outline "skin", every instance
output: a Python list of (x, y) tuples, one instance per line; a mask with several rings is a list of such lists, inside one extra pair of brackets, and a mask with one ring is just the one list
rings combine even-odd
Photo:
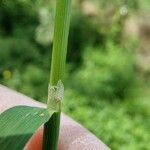
[[(65, 115), (66, 114), (62, 114), (61, 117), (60, 133), (59, 142), (59, 150), (109, 150), (109, 148), (104, 144), (100, 140), (87, 130), (78, 123), (73, 120)], [(19, 105), (24, 105), (40, 107), (46, 107), (46, 105), (38, 102), (32, 99), (14, 91), (9, 89), (8, 88), (1, 85), (0, 86), (0, 113), (1, 113), (11, 107)], [(28, 142), (25, 147), (25, 150), (42, 150), (42, 142), (43, 130), (43, 126), (41, 126), (35, 133)]]

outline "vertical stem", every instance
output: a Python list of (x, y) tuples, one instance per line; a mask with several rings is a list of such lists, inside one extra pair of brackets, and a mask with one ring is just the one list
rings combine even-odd
[[(54, 38), (52, 56), (51, 68), (50, 79), (50, 85), (55, 86), (56, 86), (59, 80), (63, 81), (64, 80), (64, 76), (66, 59), (67, 48), (68, 40), (69, 29), (71, 10), (71, 0), (57, 0), (56, 5), (55, 25), (54, 30)], [(43, 150), (57, 150), (58, 140), (59, 135), (60, 115), (61, 112), (55, 112), (47, 123), (45, 123), (44, 127), (43, 146)]]
[(55, 23), (54, 36), (53, 50), (52, 57), (51, 71), (50, 82), (52, 85), (56, 85), (58, 81), (59, 80), (63, 80), (64, 76), (64, 72), (66, 61), (67, 46), (68, 42), (69, 27), (70, 23), (71, 7), (71, 0), (57, 0), (56, 9)]

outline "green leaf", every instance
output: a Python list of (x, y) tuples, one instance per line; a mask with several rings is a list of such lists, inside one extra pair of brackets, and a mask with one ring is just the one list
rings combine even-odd
[(0, 115), (0, 150), (22, 150), (27, 142), (33, 134), (37, 128), (38, 129), (43, 123), (47, 122), (54, 112), (55, 111), (49, 111), (46, 109), (36, 107), (22, 106), (18, 106), (11, 108), (1, 114)]

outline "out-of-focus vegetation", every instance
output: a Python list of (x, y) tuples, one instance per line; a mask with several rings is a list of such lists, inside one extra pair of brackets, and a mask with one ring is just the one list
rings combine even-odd
[[(149, 10), (147, 5), (150, 5), (149, 1), (125, 0), (75, 0), (73, 5), (72, 18), (70, 30), (70, 34), (67, 60), (66, 77), (66, 94), (63, 107), (64, 112), (76, 119), (106, 143), (110, 148), (118, 150), (146, 150), (150, 147), (149, 140), (150, 138), (149, 129), (150, 131), (148, 117), (150, 108), (150, 104), (149, 100), (150, 96), (150, 67), (149, 62), (150, 54), (149, 50), (150, 46), (148, 42), (150, 38), (150, 24), (147, 19)], [(23, 0), (0, 0), (0, 79), (1, 83), (15, 89), (40, 101), (46, 102), (47, 96), (47, 89), (49, 77), (50, 55), (50, 50), (52, 46), (55, 2), (51, 0)]]

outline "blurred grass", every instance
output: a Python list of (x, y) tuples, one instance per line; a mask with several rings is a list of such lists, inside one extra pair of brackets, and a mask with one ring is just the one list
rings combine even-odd
[(140, 149), (148, 150), (149, 144), (149, 135), (148, 130), (149, 132), (149, 126), (148, 117), (150, 104), (149, 103), (149, 98), (145, 98), (144, 99), (145, 95), (140, 97), (133, 100), (127, 99), (124, 101), (120, 101), (114, 100), (111, 104), (106, 101), (100, 99), (97, 99), (97, 105), (88, 105), (86, 101), (89, 100), (89, 101), (93, 101), (94, 99), (88, 98), (90, 97), (82, 96), (82, 97), (73, 91), (68, 90), (66, 93), (66, 97), (67, 97), (65, 101), (64, 108), (65, 112), (80, 122), (92, 132), (94, 133), (106, 143), (113, 149), (125, 149), (134, 150), (132, 149), (142, 150)]
[(149, 0), (140, 0), (140, 6), (143, 11), (149, 11), (150, 9), (150, 4)]

